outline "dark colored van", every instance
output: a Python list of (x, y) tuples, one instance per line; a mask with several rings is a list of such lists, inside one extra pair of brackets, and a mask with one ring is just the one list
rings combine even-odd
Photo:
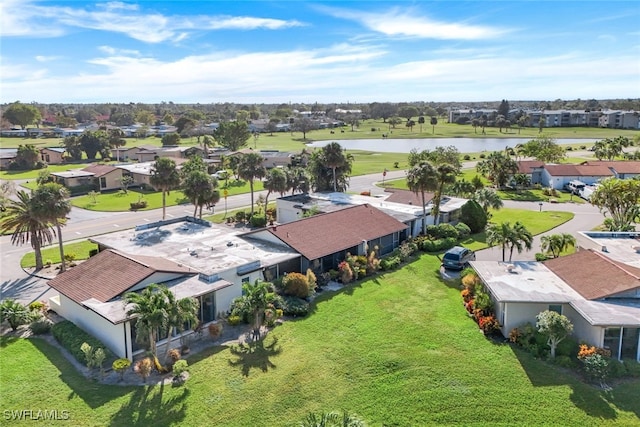
[(442, 263), (445, 269), (460, 270), (464, 269), (468, 265), (469, 261), (474, 261), (476, 258), (475, 253), (469, 249), (459, 246), (455, 246), (447, 251), (444, 255)]

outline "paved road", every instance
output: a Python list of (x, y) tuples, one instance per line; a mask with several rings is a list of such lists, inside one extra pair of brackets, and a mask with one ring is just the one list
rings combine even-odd
[[(19, 263), (24, 254), (32, 250), (29, 245), (13, 246), (10, 242), (10, 236), (0, 236), (0, 299), (13, 298), (25, 303), (46, 298), (52, 294), (46, 284), (46, 280), (31, 276), (21, 269)], [(67, 224), (63, 230), (63, 241), (67, 242), (85, 239), (91, 236), (132, 228), (137, 225), (160, 220), (162, 215), (161, 209), (133, 212), (96, 212), (73, 208)], [(544, 204), (543, 210), (567, 210), (576, 213), (575, 219), (559, 227), (551, 232), (565, 232), (570, 233), (591, 229), (602, 222), (603, 218), (596, 208), (586, 204)], [(369, 175), (352, 177), (350, 181), (350, 191), (355, 192), (370, 191), (372, 195), (381, 195), (385, 190), (375, 185), (383, 180), (382, 173)], [(250, 205), (250, 194), (245, 194), (228, 197), (226, 205), (228, 211)], [(167, 218), (191, 215), (193, 211), (191, 204), (167, 207)], [(478, 252), (478, 260), (501, 260), (501, 251), (497, 249), (488, 249)], [(535, 210), (539, 210), (538, 203), (505, 201), (505, 206)], [(535, 237), (534, 250), (518, 255), (514, 255), (514, 260), (525, 259), (531, 260), (539, 249), (539, 236)], [(384, 179), (388, 180), (405, 177), (406, 173), (402, 170), (389, 170)], [(222, 200), (215, 208), (215, 212), (221, 212), (226, 206)], [(267, 193), (259, 191), (254, 198)]]

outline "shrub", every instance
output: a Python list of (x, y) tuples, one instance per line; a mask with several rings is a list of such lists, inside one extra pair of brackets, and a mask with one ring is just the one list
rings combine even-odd
[(100, 251), (96, 248), (89, 250), (89, 257), (92, 257), (98, 254), (99, 252)]
[(34, 335), (40, 335), (45, 334), (50, 332), (53, 322), (45, 317), (39, 317), (32, 322), (29, 326), (30, 329)]
[(223, 327), (221, 323), (210, 323), (208, 326), (208, 331), (210, 336), (214, 339), (218, 338), (221, 334), (223, 330)]
[(350, 283), (354, 276), (353, 272), (350, 265), (345, 261), (344, 261), (339, 264), (338, 268), (340, 272), (340, 276), (342, 283), (346, 285), (346, 284)]
[(452, 224), (444, 223), (446, 224), (433, 225), (427, 226), (427, 235), (432, 238), (437, 239), (453, 238), (457, 240), (460, 236), (458, 230)]
[(179, 360), (174, 364), (173, 369), (173, 371), (176, 376), (180, 376), (184, 372), (188, 371), (188, 364), (186, 360)]
[(34, 301), (28, 305), (29, 311), (33, 313), (34, 312), (38, 312), (43, 313), (47, 311), (47, 306), (44, 302), (38, 301)]
[(227, 322), (232, 326), (236, 326), (242, 323), (242, 319), (240, 316), (236, 315), (231, 315), (227, 318)]
[(380, 266), (381, 270), (386, 271), (392, 270), (399, 267), (401, 263), (401, 259), (397, 256), (392, 256), (382, 259), (380, 262)]
[(480, 159), (485, 159), (486, 155), (487, 154), (481, 153), (479, 156)]
[(471, 156), (469, 154), (465, 154), (463, 157), (463, 160), (467, 161), (471, 160)]
[(283, 288), (285, 294), (288, 295), (296, 296), (300, 298), (306, 298), (310, 295), (311, 291), (309, 282), (306, 276), (295, 272), (293, 272), (286, 275), (283, 280)]
[(112, 364), (112, 368), (119, 376), (119, 380), (122, 381), (124, 377), (124, 375), (126, 371), (131, 366), (131, 362), (129, 359), (123, 358), (119, 358), (121, 359), (116, 359)]
[(311, 292), (315, 291), (315, 290), (317, 286), (317, 278), (315, 274), (312, 270), (308, 268), (306, 272), (306, 276), (308, 283), (310, 291)]
[(461, 211), (460, 220), (467, 225), (472, 233), (477, 233), (483, 230), (487, 223), (487, 216), (483, 209), (475, 200), (470, 200), (461, 207)]
[(575, 365), (574, 364), (572, 360), (569, 356), (563, 355), (559, 355), (561, 356), (556, 356), (556, 357), (553, 362), (555, 364), (564, 368), (571, 368)]
[(146, 380), (150, 374), (153, 366), (151, 359), (148, 357), (140, 360), (135, 363), (134, 368), (134, 372), (142, 377), (144, 383), (146, 383)]
[(174, 348), (170, 350), (168, 355), (170, 360), (171, 360), (172, 364), (174, 364), (179, 360), (181, 359), (181, 354), (179, 350)]
[(609, 360), (608, 372), (608, 376), (612, 378), (619, 378), (623, 377), (627, 375), (627, 370), (623, 362), (616, 359)]
[(603, 386), (605, 385), (605, 381), (607, 377), (608, 373), (608, 362), (606, 358), (596, 353), (586, 357), (580, 358), (584, 365), (585, 371), (590, 378), (599, 382)]
[(467, 237), (471, 234), (471, 230), (469, 226), (462, 222), (460, 222), (455, 225), (455, 227), (459, 235), (458, 239), (463, 239)]
[(309, 310), (309, 303), (302, 299), (295, 297), (291, 296), (287, 296), (283, 298), (283, 313), (286, 315), (296, 317), (304, 317), (308, 314)]
[(544, 261), (548, 259), (548, 257), (546, 254), (542, 253), (536, 253), (535, 256), (535, 260), (539, 262), (540, 262)]
[(256, 214), (251, 217), (251, 223), (252, 227), (259, 228), (265, 227), (267, 223), (267, 218), (263, 215), (258, 215)]
[(238, 222), (242, 222), (244, 221), (246, 216), (244, 211), (239, 211), (235, 213), (235, 220)]
[(77, 256), (75, 253), (65, 253), (64, 256), (65, 261), (70, 262), (72, 262), (76, 260)]
[(16, 331), (19, 326), (28, 323), (31, 319), (29, 311), (24, 305), (12, 299), (5, 299), (0, 305), (0, 322), (4, 322), (6, 319), (13, 331)]
[(462, 275), (461, 283), (464, 287), (464, 288), (469, 290), (471, 294), (475, 294), (476, 289), (481, 282), (479, 277), (475, 272), (465, 273), (463, 277)]
[[(87, 333), (68, 320), (66, 320), (53, 325), (51, 329), (53, 334), (57, 341), (73, 355), (80, 363), (85, 364), (87, 363), (85, 355), (81, 349), (82, 344), (86, 342), (94, 349), (105, 348), (104, 344), (97, 339)], [(105, 349), (106, 359), (111, 356), (109, 351)]]

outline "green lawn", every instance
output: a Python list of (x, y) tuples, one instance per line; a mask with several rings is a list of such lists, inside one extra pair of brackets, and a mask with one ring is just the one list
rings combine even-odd
[[(0, 171), (0, 179), (13, 180), (36, 179), (41, 171), (45, 169), (39, 169), (38, 170), (22, 171)], [(76, 169), (81, 169), (85, 167), (90, 165), (90, 163), (78, 163), (80, 164), (73, 163), (75, 164), (53, 165), (49, 165), (46, 169), (50, 172), (59, 172)]]
[(552, 199), (557, 201), (559, 203), (564, 203), (569, 202), (581, 204), (585, 203), (585, 200), (576, 195), (572, 195), (569, 192), (559, 191), (557, 196), (548, 196), (543, 194), (543, 190), (530, 189), (528, 190), (520, 190), (498, 191), (500, 198), (504, 200), (527, 201), (537, 201), (548, 202)]
[[(93, 249), (97, 249), (97, 245), (86, 240), (70, 243), (63, 245), (65, 255), (74, 254), (76, 260), (84, 260), (89, 258), (89, 252)], [(59, 248), (57, 245), (48, 247), (42, 250), (42, 258), (46, 264), (49, 260), (53, 264), (57, 264), (61, 262)], [(35, 267), (35, 256), (34, 252), (29, 252), (23, 256), (21, 263), (21, 267), (26, 268)]]
[(439, 261), (434, 256), (424, 256), (406, 267), (319, 297), (310, 317), (284, 323), (269, 334), (264, 342), (244, 348), (222, 346), (189, 357), (191, 378), (184, 387), (127, 387), (100, 385), (79, 375), (59, 351), (40, 339), (2, 339), (0, 347), (0, 375), (3, 386), (0, 405), (4, 409), (56, 409), (69, 411), (72, 425), (93, 426), (115, 425), (138, 426), (186, 425), (191, 426), (290, 426), (295, 425), (310, 412), (339, 411), (344, 409), (359, 415), (371, 425), (602, 425), (637, 425), (640, 421), (640, 380), (628, 381), (607, 392), (582, 382), (572, 373), (538, 360), (509, 345), (492, 341), (483, 336), (463, 308), (458, 287), (443, 283), (438, 277)]

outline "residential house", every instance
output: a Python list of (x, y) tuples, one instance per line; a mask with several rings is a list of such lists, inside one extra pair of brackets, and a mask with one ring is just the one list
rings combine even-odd
[(535, 160), (522, 160), (517, 162), (518, 166), (518, 173), (526, 175), (529, 177), (531, 184), (542, 184), (542, 168), (545, 164), (544, 162)]
[(65, 160), (66, 149), (62, 147), (45, 147), (40, 150), (41, 160), (48, 164), (62, 164)]
[[(276, 244), (241, 235), (236, 229), (188, 217), (148, 224), (129, 230), (97, 236), (89, 239), (98, 244), (100, 251), (97, 255), (59, 275), (48, 283), (59, 293), (50, 299), (50, 307), (56, 312), (97, 337), (117, 356), (131, 359), (143, 351), (136, 342), (135, 319), (125, 314), (129, 308), (123, 302), (123, 297), (127, 292), (140, 291), (152, 283), (166, 285), (177, 298), (194, 297), (200, 301), (199, 322), (206, 324), (214, 321), (229, 310), (233, 299), (242, 295), (242, 284), (260, 279), (272, 280), (287, 272), (300, 272), (300, 255), (282, 243)], [(164, 336), (158, 342), (159, 348), (166, 343)]]
[(138, 161), (137, 153), (141, 150), (139, 146), (135, 146), (133, 147), (122, 147), (112, 148), (110, 158), (119, 161), (127, 162), (130, 161)]
[(589, 233), (581, 233), (580, 250), (574, 254), (541, 262), (516, 262), (509, 264), (500, 262), (472, 261), (471, 266), (475, 269), (492, 298), (502, 334), (507, 337), (512, 329), (527, 323), (535, 324), (537, 314), (545, 310), (556, 311), (568, 317), (574, 326), (574, 338), (596, 346), (608, 348), (616, 359), (629, 358), (640, 361), (640, 256), (640, 243), (637, 233)]
[(98, 191), (111, 190), (120, 188), (120, 183), (122, 176), (122, 169), (113, 166), (101, 164), (96, 164), (80, 169), (58, 172), (52, 172), (51, 174), (56, 182), (70, 189), (73, 194), (73, 189), (77, 187), (84, 187), (93, 186)]
[(4, 170), (8, 169), (10, 163), (16, 159), (17, 155), (17, 148), (0, 148), (0, 169)]
[(547, 164), (542, 167), (541, 174), (541, 182), (543, 186), (561, 190), (572, 180), (578, 180), (588, 185), (594, 184), (603, 179), (614, 176), (613, 172), (607, 167), (603, 165), (585, 165), (563, 164)]
[(640, 161), (600, 161), (594, 160), (592, 161), (586, 161), (582, 163), (582, 165), (599, 166), (605, 166), (610, 169), (613, 174), (616, 178), (623, 179), (632, 178), (636, 176), (640, 175)]
[(300, 271), (305, 271), (309, 268), (315, 271), (322, 272), (337, 268), (339, 263), (343, 261), (348, 253), (355, 255), (366, 255), (369, 249), (377, 247), (379, 255), (385, 255), (397, 248), (401, 242), (407, 239), (409, 231), (407, 225), (367, 203), (360, 205), (350, 206), (332, 212), (315, 215), (292, 222), (271, 227), (249, 233), (254, 239), (287, 245), (301, 255)]

